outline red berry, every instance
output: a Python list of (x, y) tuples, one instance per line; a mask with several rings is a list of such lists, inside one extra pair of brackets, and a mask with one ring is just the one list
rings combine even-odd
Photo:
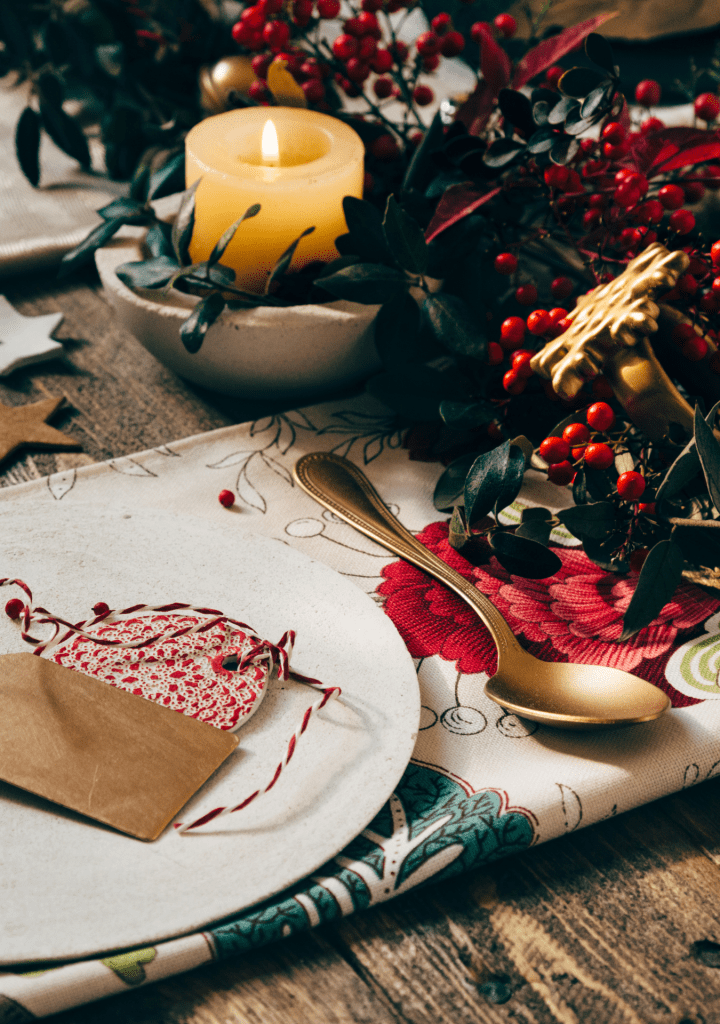
[(313, 0), (294, 0), (293, 5), (293, 23), (299, 27), (303, 28), (310, 22), (313, 11)]
[(553, 298), (560, 299), (567, 298), (572, 292), (574, 287), (573, 282), (568, 276), (560, 276), (552, 281), (550, 290)]
[[(242, 21), (239, 21), (233, 25), (231, 32), (232, 38), (238, 45), (242, 45), (252, 47), (256, 34), (256, 30), (252, 29), (248, 24)], [(262, 40), (261, 35), (259, 40)]]
[(359, 83), (364, 82), (370, 75), (370, 66), (358, 58), (354, 57), (348, 60), (346, 66), (346, 72), (347, 76), (352, 82)]
[(616, 145), (609, 142), (604, 142), (602, 146), (603, 155), (610, 160), (614, 160), (622, 158), (628, 152), (629, 146), (626, 139), (625, 141)]
[(398, 64), (402, 64), (407, 60), (409, 53), (409, 48), (405, 43), (400, 40), (396, 40), (389, 49)]
[(332, 45), (333, 52), (336, 57), (343, 62), (348, 60), (357, 54), (359, 47), (357, 39), (350, 35), (346, 34), (340, 34), (334, 41)]
[(659, 105), (661, 94), (661, 86), (657, 81), (647, 79), (639, 82), (635, 90), (635, 98), (636, 102), (646, 107), (655, 106)]
[(423, 56), (436, 54), (440, 52), (442, 42), (439, 36), (435, 32), (427, 31), (422, 33), (417, 37), (415, 45), (418, 52)]
[(720, 310), (720, 304), (716, 295), (711, 290), (703, 293), (699, 301), (699, 306), (702, 311), (706, 313), (714, 313)]
[(379, 38), (381, 34), (379, 23), (375, 14), (367, 11), (361, 11), (356, 20), (361, 28), (360, 35), (370, 35)]
[(319, 103), (324, 97), (325, 93), (325, 89), (321, 80), (317, 78), (311, 78), (302, 84), (302, 88), (308, 101), (312, 103)]
[(567, 460), (570, 453), (570, 447), (567, 441), (560, 437), (552, 436), (544, 439), (539, 446), (539, 456), (549, 465), (556, 464)]
[(624, 228), (620, 233), (616, 241), (617, 247), (623, 251), (631, 249), (637, 246), (642, 239), (642, 235), (639, 229), (631, 228)]
[(96, 616), (105, 615), (109, 613), (110, 609), (106, 602), (97, 602), (93, 607), (93, 611)]
[(662, 203), (655, 199), (651, 199), (639, 206), (634, 215), (636, 221), (641, 224), (658, 224), (662, 218), (664, 211)]
[(548, 85), (552, 88), (557, 88), (560, 79), (564, 73), (565, 69), (560, 66), (556, 65), (551, 67), (546, 71), (545, 78)]
[(269, 66), (272, 61), (272, 55), (268, 54), (263, 54), (252, 57), (251, 65), (254, 72), (258, 79), (265, 79), (266, 77)]
[(433, 102), (434, 96), (432, 89), (425, 85), (417, 85), (412, 94), (415, 102), (420, 106), (426, 106)]
[(611, 428), (615, 421), (615, 415), (611, 407), (606, 402), (596, 402), (587, 409), (586, 416), (588, 425), (595, 430), (601, 431), (605, 431)]
[(393, 82), (390, 78), (384, 77), (379, 77), (373, 84), (373, 90), (378, 98), (383, 99), (389, 97), (393, 91)]
[(487, 363), (492, 366), (502, 363), (504, 356), (503, 348), (496, 342), (491, 342), (488, 344), (487, 357)]
[(439, 35), (444, 35), (449, 29), (452, 22), (451, 15), (447, 12), (443, 11), (436, 15), (431, 22), (431, 27), (433, 31)]
[(682, 275), (678, 280), (677, 285), (682, 294), (689, 296), (694, 295), (698, 289), (698, 283), (695, 277), (690, 272)]
[(230, 508), (235, 504), (235, 496), (233, 492), (227, 489), (223, 489), (218, 496), (218, 500), (223, 507)]
[(600, 442), (589, 444), (585, 450), (585, 462), (590, 468), (602, 470), (609, 468), (614, 463), (614, 455), (612, 449), (605, 443)]
[(683, 209), (677, 210), (669, 217), (669, 227), (681, 235), (687, 234), (694, 229), (696, 223), (694, 215), (689, 211)]
[(458, 31), (453, 30), (447, 33), (442, 40), (441, 52), (444, 57), (451, 58), (459, 55), (464, 50), (465, 44), (465, 37)]
[(564, 189), (568, 183), (570, 176), (570, 171), (569, 167), (552, 164), (544, 170), (544, 182), (550, 187)]
[(497, 272), (506, 275), (510, 275), (516, 271), (518, 264), (517, 256), (507, 252), (498, 254), (494, 261), (494, 267)]
[(267, 23), (263, 30), (263, 38), (265, 42), (273, 52), (277, 52), (283, 49), (290, 37), (290, 27), (284, 22), (276, 20)]
[(682, 322), (684, 323), (678, 323), (673, 329), (671, 336), (672, 339), (676, 344), (681, 345), (696, 336), (696, 331), (692, 324)]
[(665, 123), (656, 117), (650, 117), (641, 123), (641, 135), (649, 135), (657, 133), (665, 128)]
[(392, 161), (398, 158), (401, 154), (399, 146), (394, 137), (389, 134), (385, 134), (372, 141), (369, 147), (371, 154), (377, 159), (383, 161)]
[(572, 423), (564, 428), (562, 436), (565, 441), (573, 448), (581, 445), (585, 445), (589, 440), (590, 436), (590, 432), (585, 424), (581, 423)]
[(540, 336), (546, 333), (550, 326), (552, 326), (552, 322), (549, 314), (546, 310), (538, 309), (529, 314), (527, 321), (527, 328), (534, 336)]
[(710, 251), (712, 262), (715, 267), (720, 266), (720, 241), (715, 241), (712, 246)]
[(392, 68), (393, 60), (392, 54), (387, 49), (377, 49), (370, 62), (373, 71), (378, 74), (382, 74), (387, 72)]
[(339, 0), (318, 0), (317, 4), (317, 8), (319, 16), (324, 19), (332, 20), (337, 18), (339, 14), (341, 5)]
[(512, 369), (506, 372), (503, 377), (503, 387), (510, 395), (519, 395), (525, 389), (527, 382), (527, 378), (520, 375), (516, 370)]
[(511, 367), (522, 376), (529, 377), (533, 374), (530, 364), (534, 354), (532, 351), (524, 349), (514, 351), (511, 360)]
[(626, 209), (636, 205), (641, 200), (641, 190), (633, 183), (631, 179), (627, 179), (618, 185), (614, 192), (613, 197), (615, 204)]
[(361, 0), (361, 8), (365, 11), (376, 12), (383, 9), (384, 4), (384, 0)]
[(500, 335), (502, 347), (508, 350), (512, 350), (516, 349), (522, 345), (524, 339), (526, 327), (525, 322), (521, 317), (515, 316), (511, 316), (502, 322)]
[(602, 218), (602, 211), (597, 208), (590, 208), (583, 215), (583, 225), (587, 231), (591, 230), (599, 224)]
[(517, 30), (517, 24), (515, 19), (507, 13), (503, 13), (496, 16), (493, 23), (498, 32), (505, 38), (512, 38), (515, 34)]
[(720, 276), (714, 279), (711, 286), (714, 293), (720, 297)]
[(659, 190), (658, 197), (663, 207), (667, 210), (677, 210), (682, 206), (685, 200), (685, 196), (683, 190), (680, 186), (673, 184), (669, 184), (664, 186)]
[(645, 479), (641, 474), (635, 471), (628, 471), (621, 474), (618, 478), (616, 486), (618, 494), (625, 500), (636, 500), (642, 495), (645, 490)]
[(615, 146), (623, 142), (626, 136), (626, 131), (623, 125), (619, 122), (608, 122), (601, 131), (601, 139), (605, 142)]
[(694, 337), (686, 341), (682, 348), (682, 353), (690, 362), (697, 362), (703, 359), (707, 355), (708, 349), (708, 345), (705, 339), (699, 335), (695, 335)]
[(373, 190), (375, 182), (373, 175), (365, 171), (363, 179), (363, 190), (364, 194), (370, 193)]
[(649, 502), (647, 503), (639, 503), (638, 510), (642, 513), (650, 515), (654, 515), (656, 512), (656, 502)]
[(564, 486), (570, 483), (573, 479), (575, 475), (575, 469), (569, 461), (562, 461), (562, 462), (550, 465), (548, 469), (548, 480), (553, 483), (559, 486)]
[(533, 305), (537, 300), (537, 289), (534, 284), (526, 284), (517, 288), (515, 297), (518, 303), (526, 306)]
[(614, 393), (611, 385), (608, 379), (601, 375), (595, 378), (594, 378), (591, 384), (591, 388), (593, 395), (596, 399), (607, 399), (612, 398)]
[(470, 36), (475, 43), (480, 44), (483, 38), (491, 35), (491, 28), (488, 22), (475, 22), (470, 29)]
[(697, 96), (694, 102), (694, 110), (696, 115), (703, 120), (707, 122), (715, 121), (720, 111), (720, 101), (716, 95), (712, 93), (706, 92)]
[(693, 204), (699, 202), (704, 196), (706, 191), (704, 186), (699, 182), (688, 182), (684, 187), (685, 199), (687, 203)]
[(23, 601), (17, 598), (12, 598), (5, 604), (5, 611), (9, 618), (15, 620), (22, 614), (24, 607)]
[(248, 89), (248, 94), (250, 98), (258, 102), (261, 102), (267, 99), (269, 95), (265, 81), (256, 78), (250, 85)]

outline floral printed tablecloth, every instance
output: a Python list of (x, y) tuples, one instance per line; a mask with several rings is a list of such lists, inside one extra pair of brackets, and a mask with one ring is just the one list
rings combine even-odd
[[(563, 565), (554, 578), (537, 581), (512, 577), (492, 558), (482, 567), (472, 567), (447, 543), (448, 523), (430, 501), (441, 465), (423, 460), (417, 437), (404, 437), (387, 411), (369, 398), (358, 398), (268, 417), (82, 469), (57, 473), (43, 480), (0, 490), (0, 502), (99, 503), (112, 506), (162, 508), (213, 519), (278, 538), (346, 575), (384, 606), (416, 660), (423, 704), (421, 729), (411, 762), (395, 793), (372, 822), (339, 856), (291, 890), (219, 926), (142, 949), (37, 971), (22, 967), (0, 971), (0, 1023), (29, 1020), (184, 971), (211, 960), (231, 956), (391, 898), (419, 884), (449, 877), (720, 774), (720, 602), (691, 585), (683, 585), (656, 620), (626, 644), (615, 643), (636, 577), (612, 577), (595, 567), (562, 529), (551, 536)], [(674, 709), (659, 721), (618, 731), (576, 734), (547, 730), (508, 714), (483, 696), (482, 685), (495, 668), (495, 648), (484, 627), (458, 598), (414, 568), (397, 560), (319, 506), (292, 484), (291, 468), (299, 456), (312, 450), (333, 450), (362, 466), (396, 515), (424, 542), (492, 598), (529, 651), (544, 659), (613, 665), (639, 674), (670, 694)], [(510, 523), (526, 504), (556, 509), (568, 503), (568, 493), (531, 471), (519, 498), (503, 515)], [(237, 505), (231, 513), (219, 506), (216, 495), (225, 487), (237, 493)]]

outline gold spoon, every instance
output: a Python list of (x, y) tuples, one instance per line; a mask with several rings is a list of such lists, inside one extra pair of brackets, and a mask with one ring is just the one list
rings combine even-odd
[(363, 472), (350, 461), (330, 453), (316, 452), (300, 457), (293, 472), (299, 485), (319, 503), (382, 546), (444, 583), (472, 607), (490, 631), (498, 649), (498, 666), (495, 675), (486, 682), (485, 694), (507, 711), (528, 719), (559, 728), (587, 729), (650, 721), (657, 718), (670, 707), (670, 701), (661, 690), (629, 673), (602, 666), (541, 662), (521, 647), (512, 629), (489, 599), (472, 584), (426, 548), (391, 514)]

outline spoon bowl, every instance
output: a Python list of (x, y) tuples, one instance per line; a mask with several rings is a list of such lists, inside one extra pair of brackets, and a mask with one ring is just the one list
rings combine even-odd
[(477, 613), (492, 635), (498, 650), (498, 670), (485, 686), (485, 694), (508, 712), (556, 728), (584, 730), (646, 722), (657, 718), (671, 706), (668, 696), (651, 684), (627, 672), (604, 666), (540, 661), (522, 648), (510, 626), (489, 599), (475, 586), (421, 544), (391, 513), (364, 473), (350, 461), (331, 453), (317, 452), (303, 456), (296, 464), (293, 474), (299, 486), (326, 508), (376, 542), (445, 584), (468, 603)]

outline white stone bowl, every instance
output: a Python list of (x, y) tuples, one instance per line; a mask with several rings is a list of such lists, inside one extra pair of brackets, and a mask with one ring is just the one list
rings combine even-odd
[(143, 259), (143, 229), (125, 228), (94, 256), (107, 297), (124, 325), (151, 354), (183, 378), (218, 392), (242, 398), (276, 398), (313, 397), (364, 378), (381, 368), (374, 341), (373, 326), (379, 307), (338, 300), (321, 305), (303, 305), (283, 308), (267, 307), (236, 311), (226, 310), (209, 330), (198, 353), (189, 354), (180, 340), (179, 328), (199, 299), (173, 290), (169, 295), (149, 290), (133, 291), (120, 281), (114, 271), (122, 263)]

